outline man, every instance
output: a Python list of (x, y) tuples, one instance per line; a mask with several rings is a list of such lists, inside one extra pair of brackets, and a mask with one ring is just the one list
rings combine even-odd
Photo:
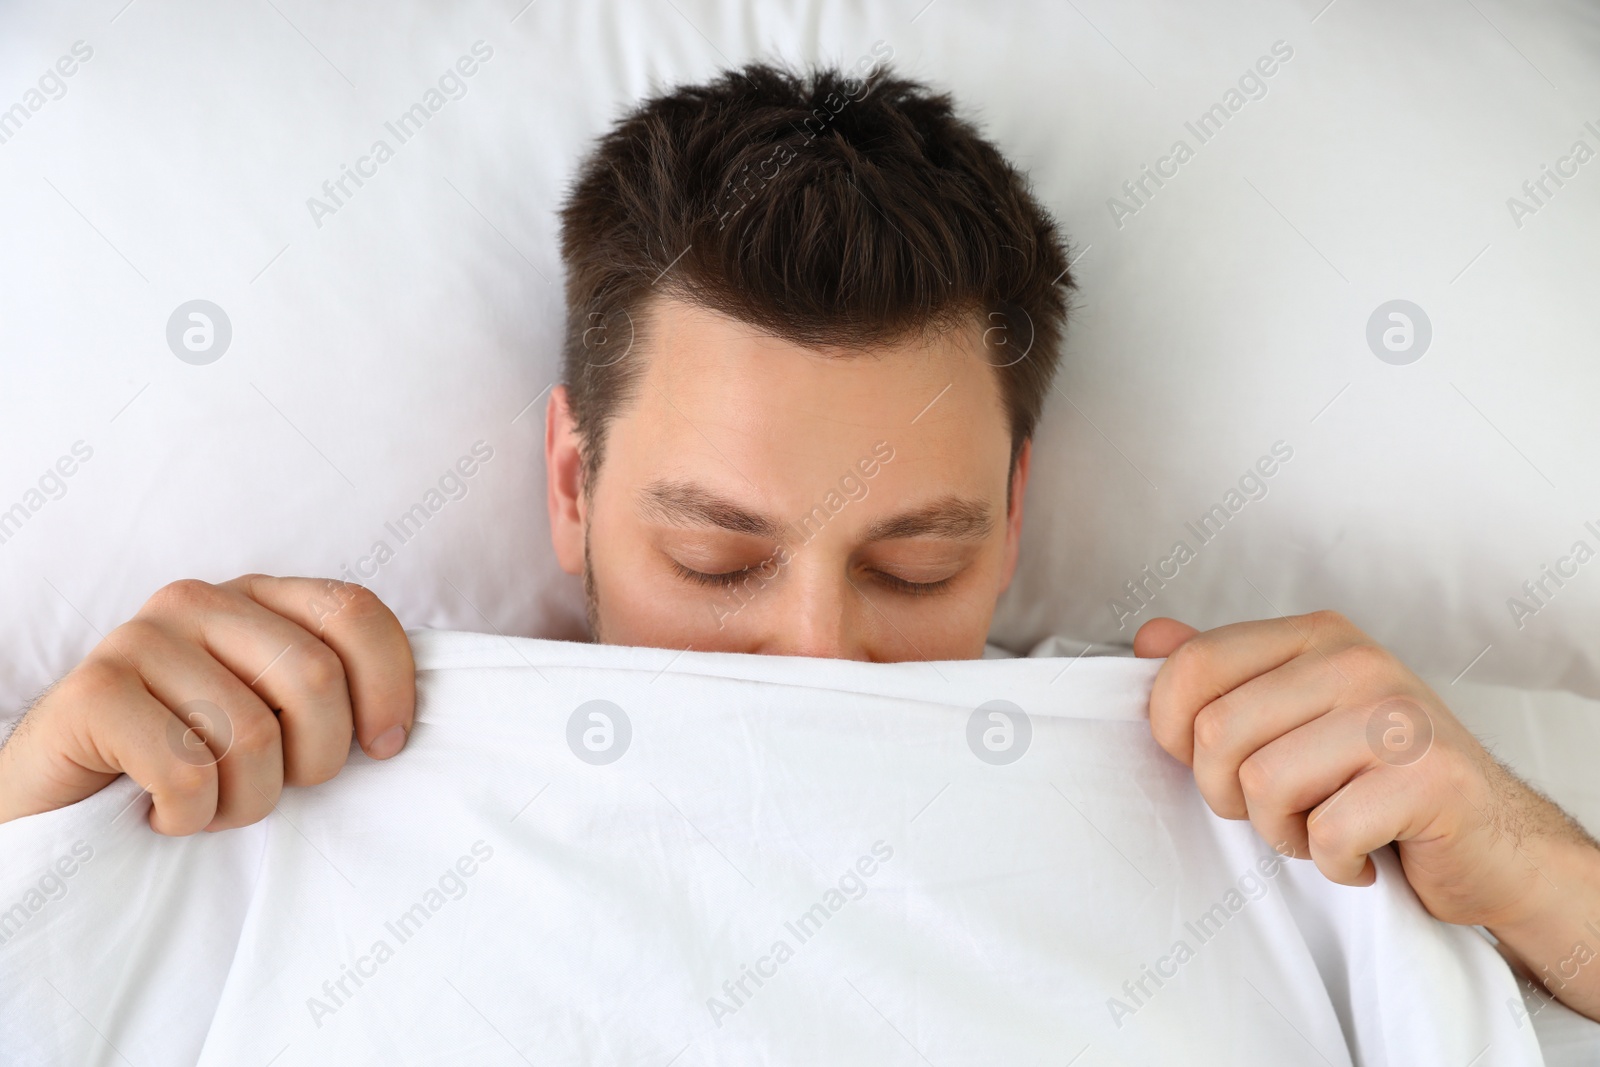
[[(605, 136), (580, 173), (562, 214), (568, 314), (564, 383), (548, 401), (546, 448), (552, 540), (562, 567), (583, 578), (594, 639), (614, 643), (883, 661), (980, 657), (995, 605), (1015, 570), (1035, 424), (1058, 357), (1072, 283), (1061, 235), (1019, 174), (940, 96), (884, 74), (876, 49), (852, 75), (822, 71), (806, 79), (758, 65), (649, 100)], [(1590, 967), (1586, 923), (1600, 918), (1600, 847), (1557, 808), (1498, 764), (1415, 675), (1337, 614), (1319, 613), (1198, 631), (1171, 619), (1152, 619), (1135, 636), (1135, 654), (1166, 658), (1150, 699), (1152, 734), (1170, 754), (1192, 766), (1200, 792), (1220, 817), (1251, 820), (1263, 837), (1342, 884), (1369, 885), (1376, 873), (1367, 853), (1396, 841), (1406, 876), (1430, 912), (1446, 922), (1483, 925), (1573, 1008), (1600, 1018), (1600, 967)], [(126, 772), (152, 793), (151, 827), (167, 835), (238, 827), (266, 816), (284, 784), (316, 785), (340, 770), (353, 737), (372, 758), (388, 759), (403, 747), (415, 708), (413, 660), (399, 621), (365, 589), (317, 580), (250, 575), (217, 585), (187, 580), (164, 588), (35, 704), (0, 754), (0, 821), (73, 804)], [(220, 720), (192, 716), (197, 700), (224, 710)]]

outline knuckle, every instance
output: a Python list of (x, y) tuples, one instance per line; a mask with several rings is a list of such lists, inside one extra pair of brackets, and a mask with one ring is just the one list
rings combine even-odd
[(1308, 822), (1307, 831), (1308, 840), (1314, 853), (1325, 856), (1341, 856), (1349, 839), (1349, 833), (1347, 827), (1337, 815), (1332, 814), (1325, 812)]
[(393, 615), (380, 598), (367, 587), (354, 583), (332, 580), (328, 580), (324, 593), (335, 607), (322, 621), (346, 628), (364, 629), (389, 620)]
[(326, 578), (308, 578), (303, 580), (302, 589), (307, 595), (306, 604), (310, 607), (318, 609), (327, 614), (332, 614), (343, 605), (344, 590), (351, 584), (338, 579)]
[(90, 655), (64, 680), (59, 691), (63, 697), (71, 701), (94, 704), (114, 699), (125, 693), (128, 687), (127, 669), (117, 656)]
[(1151, 714), (1151, 732), (1154, 739), (1162, 749), (1177, 757), (1182, 757), (1183, 735), (1170, 715)]
[(257, 572), (251, 572), (239, 575), (232, 579), (219, 584), (219, 588), (241, 595), (249, 599), (260, 601), (257, 595), (257, 586), (261, 583), (273, 580), (272, 576)]
[(1168, 659), (1168, 667), (1183, 681), (1191, 684), (1203, 679), (1211, 672), (1215, 657), (1210, 640), (1202, 633), (1190, 639), (1176, 649)]
[(216, 828), (220, 829), (236, 829), (255, 824), (267, 817), (273, 810), (273, 805), (278, 797), (273, 796), (270, 804), (266, 799), (262, 800), (259, 806), (242, 811), (238, 815)]
[(162, 587), (148, 599), (139, 615), (190, 615), (204, 610), (214, 604), (217, 594), (216, 587), (199, 579), (180, 579)]
[(1314, 634), (1325, 637), (1343, 634), (1353, 631), (1354, 627), (1344, 615), (1337, 611), (1329, 609), (1322, 609), (1303, 616), (1303, 620)]
[(344, 583), (342, 594), (347, 603), (345, 608), (356, 621), (387, 615), (387, 609), (378, 596), (365, 586), (354, 583)]
[(254, 785), (244, 793), (234, 799), (215, 821), (215, 830), (232, 829), (254, 824), (269, 816), (281, 794), (281, 788), (273, 786), (263, 789), (258, 785)]
[(163, 783), (170, 794), (180, 800), (189, 800), (209, 794), (215, 788), (216, 772), (214, 765), (209, 762), (194, 764), (173, 758), (162, 771)]
[(231, 735), (228, 752), (250, 759), (256, 759), (266, 755), (274, 750), (279, 740), (279, 730), (276, 720), (269, 714), (253, 715), (247, 717), (229, 716)]
[(1356, 642), (1334, 653), (1339, 669), (1364, 680), (1370, 679), (1380, 676), (1394, 665), (1392, 658), (1386, 650), (1375, 644), (1364, 642)]
[(1272, 796), (1276, 785), (1274, 773), (1265, 760), (1253, 755), (1243, 761), (1239, 768), (1238, 775), (1240, 786), (1246, 797), (1256, 801), (1266, 800)]
[(302, 642), (296, 653), (297, 664), (296, 675), (301, 686), (316, 698), (327, 698), (345, 691), (345, 673), (341, 659), (329, 646), (320, 641)]
[(343, 766), (342, 758), (339, 762), (327, 761), (311, 764), (299, 771), (289, 783), (298, 786), (315, 786), (323, 784), (335, 778)]
[(165, 641), (167, 636), (165, 628), (143, 615), (137, 615), (113, 629), (106, 637), (104, 643), (114, 650), (141, 650), (155, 648)]
[(1228, 717), (1226, 708), (1220, 699), (1201, 709), (1194, 721), (1194, 738), (1196, 747), (1209, 751), (1217, 751), (1226, 743), (1228, 736)]
[(1212, 812), (1220, 818), (1237, 821), (1247, 818), (1248, 813), (1243, 802), (1220, 782), (1208, 781), (1199, 787), (1203, 799)]
[(336, 777), (347, 761), (350, 748), (350, 735), (346, 734), (342, 744), (332, 744), (303, 754), (292, 771), (286, 767), (285, 783), (297, 786), (312, 786), (322, 784)]
[(1359, 642), (1366, 639), (1360, 629), (1344, 615), (1332, 609), (1323, 609), (1300, 617), (1309, 636), (1310, 645), (1325, 648)]

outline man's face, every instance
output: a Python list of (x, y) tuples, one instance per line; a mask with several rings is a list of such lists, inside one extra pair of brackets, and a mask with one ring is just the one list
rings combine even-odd
[(606, 643), (886, 661), (980, 657), (995, 605), (1015, 566), (1028, 452), (1020, 460), (1009, 513), (1006, 507), (1011, 435), (995, 370), (984, 360), (980, 324), (932, 338), (859, 353), (806, 350), (720, 314), (680, 301), (657, 301), (629, 358), (645, 361), (632, 398), (608, 426), (601, 469), (587, 494), (564, 388), (552, 394), (547, 429), (552, 535), (563, 569), (584, 576), (594, 637)]

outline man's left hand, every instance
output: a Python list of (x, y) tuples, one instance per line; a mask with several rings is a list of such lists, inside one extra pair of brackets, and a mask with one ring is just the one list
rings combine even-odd
[[(1133, 646), (1140, 657), (1165, 657), (1150, 698), (1151, 733), (1164, 749), (1193, 769), (1199, 791), (1214, 812), (1225, 819), (1249, 819), (1263, 838), (1286, 855), (1311, 859), (1329, 880), (1351, 886), (1371, 885), (1377, 873), (1368, 853), (1394, 842), (1407, 880), (1429, 912), (1445, 922), (1487, 926), (1529, 966), (1578, 977), (1571, 953), (1580, 936), (1600, 954), (1600, 850), (1577, 823), (1493, 758), (1433, 691), (1399, 661), (1336, 612), (1319, 613), (1223, 626), (1203, 633), (1175, 620), (1158, 617), (1141, 626)], [(1600, 1006), (1600, 964), (1593, 964), (1580, 986), (1558, 995), (1593, 1017)]]

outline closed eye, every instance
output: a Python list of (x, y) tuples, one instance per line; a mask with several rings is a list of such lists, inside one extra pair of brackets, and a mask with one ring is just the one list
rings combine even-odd
[[(770, 560), (757, 565), (724, 572), (707, 573), (689, 568), (673, 559), (672, 565), (675, 572), (681, 579), (697, 585), (709, 587), (732, 587), (764, 570)], [(930, 582), (913, 582), (882, 571), (874, 570), (870, 572), (873, 581), (889, 591), (912, 596), (923, 596), (935, 594), (944, 590), (952, 584), (954, 576)]]
[(954, 579), (955, 575), (931, 582), (912, 582), (881, 571), (873, 571), (874, 580), (891, 591), (913, 596), (924, 596), (938, 593), (950, 586)]
[[(681, 579), (696, 585), (708, 587), (730, 587), (754, 577), (764, 582), (776, 577), (776, 568), (770, 568), (773, 557), (754, 565), (723, 572), (704, 572), (690, 568), (669, 557), (673, 570)], [(956, 574), (935, 581), (921, 582), (911, 581), (878, 569), (869, 569), (868, 573), (874, 583), (891, 592), (912, 596), (926, 596), (942, 592), (952, 584)]]
[(697, 585), (721, 587), (736, 585), (741, 581), (757, 572), (759, 566), (742, 568), (728, 572), (712, 573), (701, 572), (687, 567), (673, 559), (672, 564), (674, 570), (680, 578)]

